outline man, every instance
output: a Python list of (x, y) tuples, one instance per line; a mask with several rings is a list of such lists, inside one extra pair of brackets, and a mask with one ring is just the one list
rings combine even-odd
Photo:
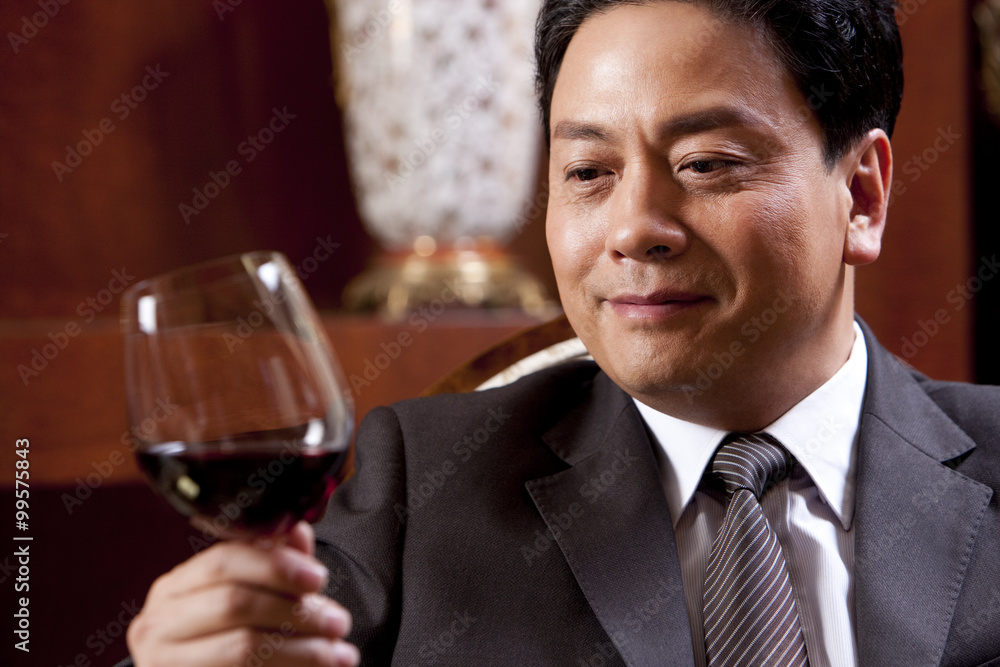
[[(891, 3), (880, 0), (709, 0), (633, 3), (610, 0), (550, 0), (541, 11), (538, 36), (539, 86), (550, 151), (548, 241), (566, 314), (594, 359), (544, 370), (498, 390), (406, 402), (371, 412), (358, 434), (358, 475), (335, 495), (325, 520), (316, 527), (316, 560), (309, 528), (300, 525), (286, 547), (227, 543), (206, 550), (156, 582), (128, 634), (139, 667), (184, 664), (354, 664), (356, 643), (364, 664), (659, 665), (1000, 665), (1000, 426), (998, 389), (932, 382), (903, 368), (853, 316), (854, 268), (878, 256), (893, 169), (889, 139), (902, 90), (901, 55)], [(733, 452), (778, 470), (733, 489), (726, 456)]]

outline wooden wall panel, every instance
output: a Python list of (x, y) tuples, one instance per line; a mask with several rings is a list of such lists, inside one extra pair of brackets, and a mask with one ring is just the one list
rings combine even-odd
[[(16, 374), (0, 373), (0, 435), (9, 446), (0, 446), (0, 471), (12, 471), (16, 460), (13, 439), (28, 438), (32, 441), (31, 478), (36, 485), (72, 487), (111, 461), (113, 473), (100, 475), (90, 487), (141, 481), (138, 470), (132, 458), (126, 431), (123, 346), (116, 322), (103, 317), (89, 330), (66, 340), (65, 348), (58, 351), (49, 334), (60, 330), (64, 322), (57, 320), (36, 320), (0, 324), (0, 357), (32, 371)], [(501, 318), (472, 314), (444, 314), (419, 318), (412, 323), (386, 323), (373, 318), (326, 314), (324, 322), (354, 396), (358, 423), (371, 408), (416, 396), (446, 373), (494, 344), (539, 321), (513, 313)], [(12, 474), (0, 477), (0, 488), (13, 486)], [(33, 362), (35, 350), (54, 357)]]
[[(196, 261), (263, 247), (283, 251), (297, 264), (315, 252), (318, 236), (340, 244), (339, 250), (310, 276), (308, 287), (321, 305), (337, 306), (342, 285), (363, 266), (372, 245), (358, 220), (348, 180), (338, 111), (332, 93), (327, 21), (322, 2), (242, 3), (220, 17), (212, 2), (151, 0), (140, 3), (105, 1), (67, 3), (15, 53), (8, 36), (0, 46), (0, 234), (0, 318), (73, 316), (79, 303), (108, 283), (111, 271), (124, 266), (140, 278)], [(231, 160), (240, 169), (200, 213), (185, 220), (178, 207), (195, 199), (194, 189), (204, 190), (211, 173), (222, 173)], [(0, 4), (0, 26), (5, 34), (40, 9), (36, 0), (19, 0)], [(269, 126), (276, 109), (293, 117), (260, 152), (244, 142)], [(73, 171), (56, 173), (53, 162), (67, 163), (67, 146), (78, 147), (87, 154)]]
[(893, 139), (895, 164), (894, 193), (881, 257), (873, 264), (858, 270), (857, 310), (871, 324), (884, 345), (922, 371), (940, 379), (969, 380), (974, 377), (973, 305), (953, 289), (966, 283), (976, 271), (973, 244), (970, 177), (969, 95), (967, 85), (969, 16), (962, 0), (905, 0), (899, 13), (903, 38), (906, 82), (902, 109)]

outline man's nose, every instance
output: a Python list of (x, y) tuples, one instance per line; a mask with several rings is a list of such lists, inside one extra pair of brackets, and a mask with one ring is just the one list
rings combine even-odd
[(629, 165), (625, 170), (613, 196), (606, 245), (607, 252), (616, 259), (627, 258), (639, 261), (661, 260), (681, 255), (688, 249), (691, 240), (690, 232), (680, 221), (681, 188), (672, 177), (667, 166), (644, 163)]

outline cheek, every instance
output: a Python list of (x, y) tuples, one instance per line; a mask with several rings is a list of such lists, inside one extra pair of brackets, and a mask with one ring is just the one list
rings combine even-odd
[(787, 267), (793, 274), (796, 260), (801, 258), (807, 250), (807, 225), (802, 213), (801, 202), (793, 202), (783, 198), (771, 198), (761, 206), (757, 227), (760, 232), (756, 240), (758, 253), (768, 258), (768, 264), (772, 264), (780, 271), (780, 267)]
[(808, 196), (809, 192), (790, 187), (777, 194), (759, 198), (754, 202), (751, 217), (744, 219), (748, 231), (737, 245), (730, 245), (741, 255), (743, 264), (736, 269), (743, 274), (742, 286), (744, 299), (757, 310), (763, 301), (769, 304), (779, 290), (806, 312), (810, 312), (828, 301), (829, 294), (839, 286), (843, 239), (837, 239), (836, 217), (818, 213), (828, 208), (825, 202)]
[(566, 215), (564, 210), (550, 206), (546, 221), (546, 238), (555, 274), (562, 292), (585, 277), (599, 258), (603, 247), (593, 225), (584, 220)]
[(803, 213), (805, 204), (787, 191), (780, 194), (759, 195), (743, 203), (745, 214), (734, 224), (735, 232), (730, 235), (730, 247), (740, 253), (743, 259), (743, 271), (754, 276), (755, 282), (766, 284), (773, 281), (783, 282), (795, 280), (799, 272), (798, 265), (811, 254), (808, 247), (808, 221)]
[(774, 246), (779, 271), (784, 267), (786, 279), (795, 281), (805, 289), (825, 291), (837, 281), (842, 265), (845, 228), (840, 220), (838, 207), (830, 205), (834, 194), (824, 189), (815, 187), (811, 189), (803, 188), (799, 197), (782, 200), (768, 214), (782, 223), (774, 225), (774, 231), (767, 240)]

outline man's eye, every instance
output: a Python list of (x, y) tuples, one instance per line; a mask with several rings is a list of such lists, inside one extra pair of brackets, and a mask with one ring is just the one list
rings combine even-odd
[(702, 174), (709, 173), (721, 167), (723, 162), (719, 161), (714, 161), (701, 160), (690, 163), (690, 169), (696, 173)]
[(598, 169), (593, 168), (581, 168), (569, 172), (567, 180), (571, 179), (575, 179), (582, 182), (590, 181), (596, 179), (599, 175)]
[(738, 167), (741, 163), (735, 160), (721, 159), (714, 159), (712, 160), (697, 160), (686, 164), (684, 169), (689, 169), (693, 172), (699, 174), (708, 174), (719, 170)]

